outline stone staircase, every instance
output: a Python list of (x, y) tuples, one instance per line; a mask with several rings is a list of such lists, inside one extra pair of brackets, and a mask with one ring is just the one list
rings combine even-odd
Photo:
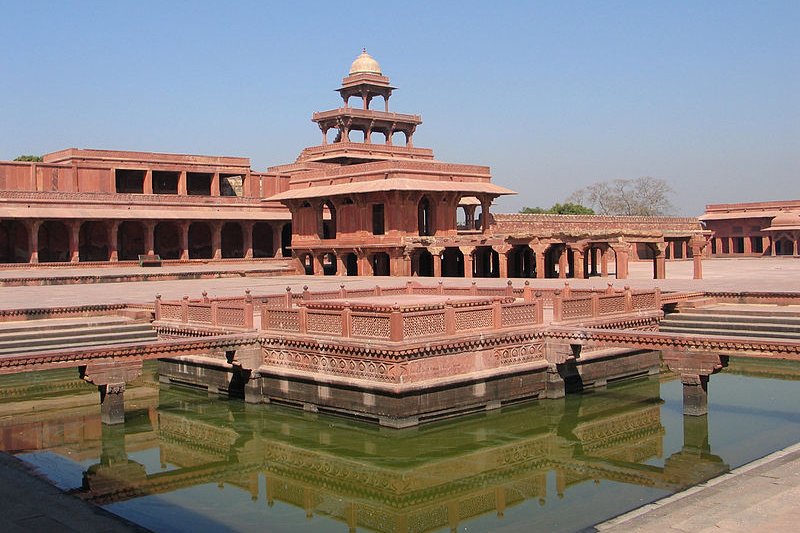
[(800, 306), (787, 306), (732, 304), (716, 304), (711, 306), (682, 309), (678, 312), (669, 314), (660, 322), (659, 332), (680, 333), (699, 335), (717, 335), (762, 338), (800, 340)]
[(47, 319), (0, 323), (0, 356), (75, 348), (137, 342), (149, 342), (157, 340), (157, 334), (148, 321), (119, 316), (98, 316), (61, 319)]

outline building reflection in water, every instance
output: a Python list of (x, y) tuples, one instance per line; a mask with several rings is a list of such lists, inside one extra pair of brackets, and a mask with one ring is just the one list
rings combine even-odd
[[(407, 430), (388, 430), (277, 407), (248, 405), (160, 385), (152, 372), (126, 390), (127, 413), (125, 425), (102, 426), (94, 388), (75, 379), (73, 373), (53, 372), (43, 381), (8, 378), (0, 382), (0, 444), (5, 451), (15, 453), (45, 450), (87, 464), (81, 486), (69, 488), (78, 497), (102, 505), (209, 483), (237, 486), (259, 499), (259, 480), (264, 478), (266, 505), (281, 502), (303, 509), (307, 516), (323, 516), (342, 522), (342, 528), (392, 532), (456, 529), (463, 522), (482, 516), (503, 516), (508, 509), (529, 500), (545, 503), (549, 490), (561, 496), (578, 484), (607, 480), (675, 492), (727, 471), (729, 466), (710, 451), (707, 416), (684, 417), (683, 448), (662, 460), (665, 430), (661, 422), (660, 382), (656, 377), (614, 386), (605, 391), (534, 403)], [(134, 452), (157, 449), (162, 470), (152, 473), (130, 457)]]

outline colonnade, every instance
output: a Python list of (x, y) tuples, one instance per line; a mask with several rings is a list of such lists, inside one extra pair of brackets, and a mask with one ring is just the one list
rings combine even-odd
[(38, 220), (16, 220), (0, 220), (0, 263), (37, 263), (66, 262), (75, 263), (91, 261), (113, 262), (139, 259), (139, 255), (158, 255), (163, 259), (175, 260), (240, 258), (244, 259), (263, 258), (288, 255), (291, 241), (291, 224), (282, 222), (229, 221), (211, 220), (68, 220), (60, 219)]
[[(529, 278), (587, 278), (591, 276), (609, 277), (609, 264), (613, 264), (614, 274), (618, 280), (628, 278), (628, 264), (631, 259), (632, 244), (625, 242), (590, 242), (572, 243), (541, 241), (539, 242), (507, 243), (491, 245), (447, 246), (415, 246), (410, 248), (297, 250), (298, 271), (311, 275), (382, 275), (401, 276)], [(664, 279), (667, 242), (651, 242), (646, 244), (652, 252), (653, 279)]]
[(781, 255), (800, 256), (800, 232), (782, 231), (773, 235), (713, 236), (711, 255), (756, 255), (777, 256)]

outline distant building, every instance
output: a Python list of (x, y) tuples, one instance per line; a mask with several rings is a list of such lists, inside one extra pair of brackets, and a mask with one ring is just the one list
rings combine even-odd
[(800, 199), (783, 201), (725, 204), (711, 204), (706, 206), (705, 213), (699, 218), (712, 233), (709, 250), (710, 255), (719, 257), (732, 256), (798, 256), (800, 237)]
[[(421, 116), (388, 111), (393, 88), (376, 60), (364, 51), (353, 63), (339, 90), (343, 107), (312, 115), (322, 134), (322, 144), (304, 149), (294, 163), (269, 168), (266, 172), (253, 172), (248, 158), (116, 151), (69, 149), (45, 155), (42, 163), (0, 162), (0, 263), (117, 264), (155, 255), (166, 261), (230, 261), (295, 256), (297, 270), (308, 274), (485, 277), (584, 277), (610, 274), (609, 262), (617, 278), (627, 278), (628, 260), (652, 260), (654, 277), (665, 277), (665, 259), (695, 258), (697, 277), (704, 242), (701, 224), (693, 218), (532, 215), (495, 215), (490, 208), (497, 197), (515, 192), (492, 183), (489, 167), (436, 161), (432, 149), (415, 147), (412, 141)], [(370, 108), (380, 98), (384, 109)]]

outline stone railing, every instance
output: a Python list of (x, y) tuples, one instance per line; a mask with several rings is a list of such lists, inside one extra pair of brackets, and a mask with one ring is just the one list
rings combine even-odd
[(94, 204), (159, 205), (171, 204), (180, 205), (238, 205), (247, 204), (260, 207), (262, 198), (247, 196), (221, 196), (199, 195), (118, 193), (100, 192), (39, 191), (13, 190), (0, 191), (0, 199), (34, 202), (45, 201), (66, 201), (84, 204)]
[(206, 326), (250, 329), (254, 328), (254, 306), (252, 297), (247, 290), (245, 297), (219, 298), (214, 299), (190, 300), (187, 295), (181, 301), (162, 301), (161, 295), (157, 295), (155, 302), (155, 321), (160, 322), (165, 322)]
[(660, 289), (641, 291), (632, 291), (629, 287), (625, 287), (623, 291), (615, 291), (611, 286), (605, 293), (593, 292), (588, 295), (570, 296), (557, 291), (553, 299), (553, 322), (562, 322), (597, 318), (641, 311), (657, 311), (661, 309), (661, 296)]
[[(469, 285), (456, 284), (449, 286), (442, 282), (426, 285), (412, 280), (401, 285), (348, 289), (343, 283), (338, 290), (310, 291), (306, 285), (300, 293), (288, 287), (280, 294), (251, 295), (211, 298), (204, 292), (202, 298), (165, 301), (158, 297), (155, 302), (156, 321), (197, 326), (220, 326), (251, 329), (256, 325), (255, 311), (261, 312), (260, 326), (262, 330), (358, 337), (382, 338), (393, 340), (472, 331), (509, 328), (543, 323), (544, 308), (553, 307), (555, 321), (590, 318), (660, 307), (660, 293), (648, 292), (618, 291), (610, 284), (605, 291), (575, 290), (565, 283), (563, 289), (546, 288), (534, 289), (527, 280), (522, 287), (514, 287), (510, 280), (503, 286), (480, 287), (474, 281)], [(393, 306), (377, 303), (373, 298), (392, 296), (432, 296), (435, 302), (407, 304), (399, 307), (401, 322), (391, 326)], [(350, 319), (341, 318), (349, 313)]]
[(261, 329), (267, 331), (355, 338), (364, 338), (398, 342), (445, 335), (503, 330), (534, 325), (543, 323), (543, 304), (541, 300), (519, 301), (512, 297), (497, 296), (459, 301), (447, 301), (427, 304), (385, 305), (354, 301), (339, 301), (329, 302), (308, 300), (292, 307), (271, 307), (265, 304), (261, 310)]

